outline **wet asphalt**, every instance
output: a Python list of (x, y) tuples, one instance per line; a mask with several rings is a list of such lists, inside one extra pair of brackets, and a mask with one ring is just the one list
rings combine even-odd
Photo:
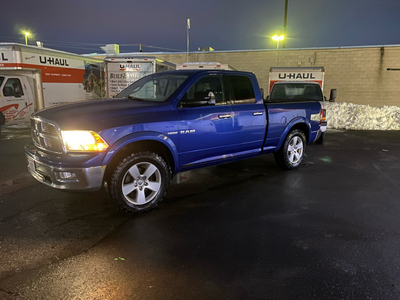
[(155, 210), (134, 216), (126, 216), (116, 210), (103, 193), (75, 194), (58, 191), (44, 186), (25, 176), (25, 162), (20, 147), (28, 137), (6, 139), (0, 137), (0, 299), (400, 299), (400, 132), (330, 131), (326, 134), (326, 143), (307, 146), (305, 163), (296, 171), (282, 171), (276, 166), (272, 154), (239, 162), (201, 169), (185, 174), (183, 182), (170, 188), (166, 198)]

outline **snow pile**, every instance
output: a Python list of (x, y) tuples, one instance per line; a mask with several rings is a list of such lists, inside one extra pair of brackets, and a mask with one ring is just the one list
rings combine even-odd
[(368, 105), (361, 105), (343, 102), (333, 103), (327, 102), (326, 105), (328, 128), (337, 129), (368, 130), (400, 130), (400, 107), (394, 106), (372, 107)]

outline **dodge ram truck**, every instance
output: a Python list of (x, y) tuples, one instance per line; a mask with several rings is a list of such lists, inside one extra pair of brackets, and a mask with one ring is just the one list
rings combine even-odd
[(30, 174), (40, 182), (54, 188), (72, 191), (83, 191), (98, 190), (104, 187), (113, 201), (125, 212), (132, 213), (148, 210), (157, 206), (165, 195), (171, 180), (177, 173), (202, 167), (235, 161), (272, 152), (278, 165), (285, 169), (294, 169), (299, 167), (304, 157), (306, 145), (318, 139), (322, 133), (323, 111), (319, 101), (283, 102), (264, 101), (256, 77), (253, 73), (227, 70), (183, 70), (157, 73), (141, 78), (123, 91), (115, 99), (86, 101), (42, 110), (31, 115), (32, 142), (24, 146)]

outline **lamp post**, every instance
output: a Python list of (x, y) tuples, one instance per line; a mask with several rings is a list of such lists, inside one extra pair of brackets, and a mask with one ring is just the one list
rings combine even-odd
[(190, 24), (190, 20), (188, 17), (187, 22), (187, 49), (186, 60), (188, 63), (189, 59), (189, 34)]
[(28, 42), (28, 37), (30, 36), (30, 32), (26, 31), (23, 32), (23, 33), (25, 37), (25, 43), (27, 46)]
[[(283, 35), (286, 36), (287, 22), (287, 18), (288, 4), (288, 0), (285, 0), (285, 7), (284, 20)], [(286, 48), (286, 39), (283, 41), (282, 48)]]
[(284, 39), (284, 36), (282, 35), (279, 36), (275, 35), (271, 38), (277, 42), (277, 49), (279, 49), (279, 41)]

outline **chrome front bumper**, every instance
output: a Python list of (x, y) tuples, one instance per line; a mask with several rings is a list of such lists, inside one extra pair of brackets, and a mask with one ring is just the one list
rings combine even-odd
[[(99, 190), (102, 186), (106, 166), (97, 166), (86, 168), (70, 168), (58, 167), (39, 161), (34, 152), (26, 146), (25, 148), (25, 152), (28, 164), (28, 170), (31, 175), (40, 182), (51, 187), (64, 190), (77, 191), (90, 191)], [(68, 171), (70, 174), (74, 174), (74, 176), (70, 178), (66, 178), (61, 175)]]

